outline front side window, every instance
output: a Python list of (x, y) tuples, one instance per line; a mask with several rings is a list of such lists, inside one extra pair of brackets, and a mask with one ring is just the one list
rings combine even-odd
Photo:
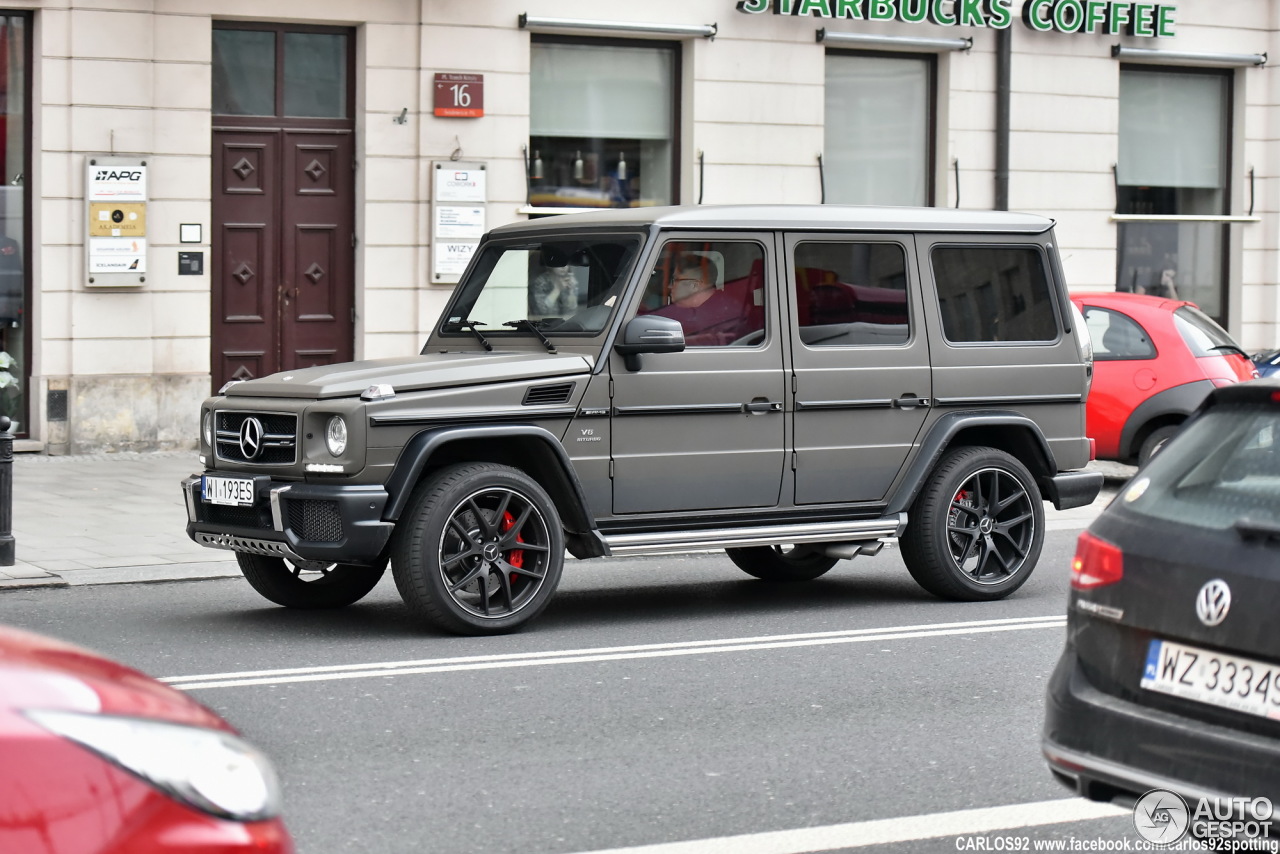
[(539, 40), (532, 43), (529, 164), (529, 202), (536, 207), (619, 208), (671, 204), (675, 197), (675, 95), (679, 56), (672, 45), (601, 44)]
[(1142, 360), (1156, 358), (1157, 351), (1150, 337), (1140, 324), (1122, 313), (1094, 306), (1085, 306), (1083, 313), (1086, 327), (1094, 347), (1094, 360), (1099, 361)]
[(811, 347), (897, 345), (906, 343), (910, 337), (905, 252), (899, 243), (834, 242), (805, 242), (796, 245), (794, 257), (794, 278), (799, 334), (802, 342)]
[(687, 347), (738, 347), (761, 346), (765, 337), (765, 282), (764, 249), (759, 243), (740, 241), (672, 241), (665, 244), (649, 278), (638, 313), (671, 317), (682, 323)]
[(1229, 213), (1228, 180), (1229, 169), (1231, 77), (1223, 73), (1126, 68), (1121, 69), (1119, 107), (1119, 155), (1116, 169), (1117, 213), (1137, 218), (1118, 223), (1117, 290), (1193, 301), (1220, 321), (1225, 314), (1227, 224), (1210, 220), (1169, 222), (1153, 218), (1163, 216), (1218, 217)]
[(826, 203), (925, 206), (930, 204), (933, 70), (933, 58), (831, 53), (826, 56), (825, 96), (824, 177)]
[(471, 324), (484, 335), (530, 335), (530, 324), (547, 335), (596, 334), (603, 330), (617, 305), (640, 242), (638, 235), (583, 238), (550, 238), (489, 244), (481, 252), (469, 276), (459, 285), (455, 302), (446, 314), (440, 331), (447, 335), (470, 335)]
[(952, 342), (1049, 342), (1057, 339), (1057, 328), (1050, 287), (1041, 253), (1037, 249), (1026, 247), (965, 246), (935, 248), (931, 259), (945, 338)]

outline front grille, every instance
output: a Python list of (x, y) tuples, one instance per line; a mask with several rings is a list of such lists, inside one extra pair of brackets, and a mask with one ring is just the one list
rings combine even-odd
[(575, 385), (573, 382), (532, 387), (527, 390), (522, 403), (527, 406), (532, 405), (547, 405), (558, 404), (567, 402), (571, 395)]
[(242, 528), (272, 529), (273, 525), (269, 505), (263, 502), (253, 507), (219, 505), (202, 502), (196, 502), (197, 522)]
[[(267, 465), (290, 465), (297, 461), (297, 416), (293, 414), (234, 411), (217, 411), (215, 415), (215, 435), (217, 459), (240, 463)], [(242, 441), (242, 432), (249, 419), (256, 419), (261, 434), (256, 454), (251, 441), (259, 432), (250, 427), (248, 441)]]
[(290, 529), (303, 541), (316, 542), (340, 542), (343, 537), (342, 521), (337, 501), (327, 500), (304, 500), (287, 500)]

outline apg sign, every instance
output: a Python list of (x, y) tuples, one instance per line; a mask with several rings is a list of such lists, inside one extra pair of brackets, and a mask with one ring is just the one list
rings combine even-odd
[[(1014, 20), (1014, 0), (738, 0), (736, 9), (749, 15), (770, 12), (777, 15), (873, 21), (894, 21), (954, 26), (1008, 28)], [(1175, 7), (1164, 3), (1115, 0), (1024, 0), (1020, 16), (1024, 25), (1032, 31), (1147, 37), (1173, 37)]]

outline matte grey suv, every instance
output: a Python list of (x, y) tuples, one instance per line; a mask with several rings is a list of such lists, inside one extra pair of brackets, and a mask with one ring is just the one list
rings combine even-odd
[(1091, 455), (1083, 418), (1091, 368), (1087, 339), (1067, 297), (1050, 220), (1030, 215), (908, 208), (744, 206), (651, 208), (562, 216), (497, 228), (487, 235), (419, 356), (303, 368), (231, 385), (201, 406), (203, 472), (184, 481), (191, 538), (235, 553), (248, 581), (270, 601), (299, 609), (355, 603), (375, 586), (390, 561), (400, 593), (414, 614), (447, 631), (478, 634), (512, 631), (545, 609), (559, 581), (566, 549), (578, 558), (720, 548), (747, 574), (774, 583), (815, 579), (842, 559), (874, 553), (896, 536), (910, 572), (926, 590), (948, 599), (989, 600), (1007, 596), (1025, 582), (1041, 553), (1045, 497), (1061, 509), (1090, 503), (1102, 476), (1080, 471)]

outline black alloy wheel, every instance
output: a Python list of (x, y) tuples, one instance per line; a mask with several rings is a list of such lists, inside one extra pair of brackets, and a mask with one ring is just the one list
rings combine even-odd
[(792, 582), (813, 580), (824, 574), (838, 562), (837, 558), (829, 557), (804, 545), (787, 544), (758, 547), (727, 548), (726, 553), (732, 562), (749, 575), (768, 582)]
[(488, 462), (444, 468), (419, 486), (393, 538), (393, 573), (400, 593), (413, 612), (435, 626), (461, 634), (495, 634), (516, 629), (545, 609), (558, 583), (563, 563), (563, 534), (555, 505), (537, 483), (519, 470)]
[(292, 561), (279, 557), (236, 552), (237, 561), (247, 581), (263, 597), (276, 604), (295, 609), (323, 609), (345, 607), (361, 599), (375, 587), (386, 570), (386, 560), (376, 567), (363, 567), (314, 561)]
[(920, 586), (941, 598), (965, 600), (992, 600), (1005, 597), (1026, 582), (1038, 559), (1043, 544), (1044, 513), (1041, 495), (1029, 471), (1015, 457), (992, 448), (968, 447), (953, 451), (944, 458), (915, 501), (901, 545), (907, 567)]

